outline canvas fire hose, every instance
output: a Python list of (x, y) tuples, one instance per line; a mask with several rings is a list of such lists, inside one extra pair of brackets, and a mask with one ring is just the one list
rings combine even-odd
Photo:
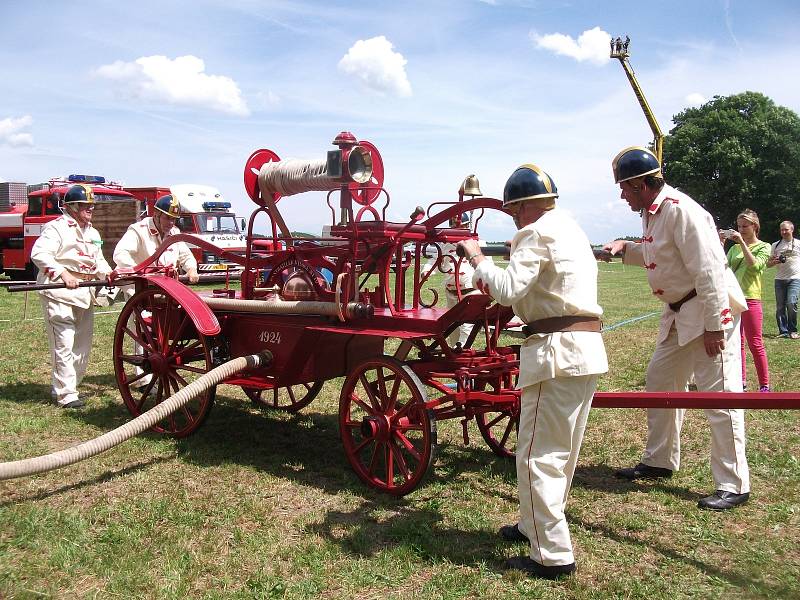
[(148, 411), (119, 427), (96, 438), (73, 447), (42, 456), (14, 461), (0, 463), (0, 480), (10, 479), (33, 475), (67, 466), (101, 453), (151, 428), (199, 395), (228, 378), (242, 371), (267, 366), (272, 361), (272, 354), (267, 350), (255, 354), (236, 358), (213, 369)]

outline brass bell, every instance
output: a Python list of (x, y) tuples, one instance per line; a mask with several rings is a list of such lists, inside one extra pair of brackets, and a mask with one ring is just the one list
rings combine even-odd
[(462, 196), (482, 196), (482, 193), (479, 187), (479, 181), (475, 174), (470, 174), (463, 181), (459, 190), (459, 194)]

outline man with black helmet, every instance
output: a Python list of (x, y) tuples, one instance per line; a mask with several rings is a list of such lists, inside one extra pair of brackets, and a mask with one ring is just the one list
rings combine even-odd
[(81, 408), (84, 404), (78, 395), (77, 390), (87, 368), (93, 333), (92, 287), (78, 287), (80, 282), (107, 278), (112, 270), (102, 254), (102, 241), (99, 233), (91, 224), (95, 202), (91, 186), (73, 185), (66, 193), (63, 202), (63, 215), (45, 225), (31, 251), (32, 260), (39, 270), (38, 284), (63, 283), (65, 288), (44, 290), (39, 292), (45, 318), (52, 363), (51, 395), (61, 408)]
[[(687, 195), (664, 183), (658, 158), (646, 148), (630, 147), (621, 151), (612, 162), (613, 174), (621, 189), (621, 196), (634, 211), (641, 212), (643, 235), (641, 242), (615, 240), (604, 247), (613, 254), (622, 254), (624, 263), (645, 267), (653, 294), (664, 304), (655, 351), (647, 370), (646, 387), (648, 391), (683, 391), (693, 373), (698, 391), (742, 392), (739, 315), (747, 308), (744, 296), (727, 263), (712, 216)], [(740, 410), (705, 409), (712, 431), (711, 464), (716, 491), (698, 502), (700, 509), (725, 510), (746, 502), (749, 497), (749, 472), (745, 452), (744, 412)], [(635, 467), (618, 470), (616, 476), (630, 480), (670, 477), (680, 464), (680, 431), (685, 411), (681, 409), (648, 409), (648, 439), (641, 461)]]
[[(152, 256), (166, 237), (180, 233), (174, 222), (180, 217), (180, 203), (173, 195), (166, 195), (159, 198), (154, 205), (153, 215), (130, 225), (116, 246), (112, 256), (117, 268), (132, 268)], [(190, 283), (196, 283), (199, 279), (196, 260), (185, 242), (178, 242), (169, 246), (152, 265), (153, 267), (166, 266), (182, 270), (188, 275)], [(132, 287), (125, 291), (129, 296), (132, 292)]]
[(485, 259), (477, 242), (473, 240), (461, 242), (467, 260), (475, 270), (473, 284), (505, 306), (512, 306), (516, 315), (527, 324), (524, 329), (527, 337), (521, 347), (518, 386), (522, 391), (516, 456), (520, 507), (520, 523), (501, 527), (500, 534), (506, 541), (524, 541), (530, 544), (529, 556), (510, 558), (505, 568), (520, 570), (531, 576), (551, 579), (570, 574), (575, 570), (575, 561), (564, 511), (598, 377), (607, 371), (606, 353), (600, 332), (602, 310), (597, 301), (597, 265), (588, 239), (576, 222), (556, 207), (557, 189), (549, 175), (535, 165), (527, 164), (516, 169), (505, 185), (503, 202), (506, 212), (512, 215), (518, 230), (511, 243), (509, 265), (505, 270)]

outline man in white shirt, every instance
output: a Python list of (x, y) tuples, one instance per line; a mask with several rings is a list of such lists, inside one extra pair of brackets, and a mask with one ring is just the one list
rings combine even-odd
[(99, 233), (91, 224), (95, 203), (92, 187), (74, 184), (65, 194), (63, 207), (64, 215), (46, 224), (31, 250), (31, 259), (39, 270), (37, 284), (64, 283), (64, 288), (39, 291), (45, 318), (52, 363), (51, 395), (60, 407), (72, 409), (84, 406), (84, 402), (78, 397), (77, 387), (82, 380), (88, 365), (93, 333), (92, 288), (78, 287), (80, 282), (107, 278), (112, 270), (102, 254), (102, 241)]
[[(604, 247), (613, 254), (623, 254), (624, 263), (645, 267), (653, 294), (664, 304), (654, 355), (647, 368), (646, 391), (684, 391), (693, 372), (698, 391), (742, 392), (739, 314), (747, 309), (745, 298), (727, 263), (712, 216), (687, 195), (664, 183), (659, 160), (647, 148), (631, 147), (621, 151), (612, 162), (613, 175), (632, 211), (641, 212), (643, 235), (640, 244), (617, 239)], [(750, 488), (749, 473), (745, 452), (744, 410), (705, 409), (712, 431), (711, 464), (716, 491), (698, 502), (700, 509), (726, 510), (748, 501)], [(685, 409), (648, 409), (648, 438), (641, 462), (634, 467), (618, 470), (616, 476), (630, 480), (670, 477), (680, 464), (680, 433)]]
[[(166, 237), (180, 233), (174, 222), (180, 217), (180, 205), (177, 199), (170, 195), (159, 197), (154, 206), (153, 215), (130, 225), (116, 246), (112, 256), (117, 268), (132, 268), (152, 256)], [(197, 262), (185, 242), (178, 242), (168, 247), (151, 266), (156, 267), (160, 266), (183, 270), (189, 277), (190, 283), (196, 283), (199, 279), (197, 271)], [(133, 290), (132, 286), (128, 286), (126, 294), (131, 295)]]
[(557, 189), (551, 178), (536, 165), (527, 164), (518, 168), (507, 181), (504, 191), (504, 208), (513, 216), (518, 229), (511, 243), (509, 265), (505, 270), (485, 259), (476, 240), (461, 241), (466, 258), (475, 269), (473, 280), (475, 286), (504, 306), (512, 306), (515, 314), (525, 323), (526, 339), (521, 347), (518, 386), (522, 390), (516, 455), (520, 512), (519, 524), (503, 526), (500, 535), (508, 541), (527, 541), (530, 545), (529, 556), (510, 558), (505, 568), (520, 570), (531, 576), (551, 579), (570, 574), (575, 570), (575, 560), (564, 512), (593, 396), (599, 376), (607, 371), (607, 358), (600, 331), (602, 310), (597, 301), (597, 267), (588, 238), (577, 224), (563, 211), (556, 207)]
[(771, 256), (767, 263), (767, 267), (777, 267), (775, 278), (776, 318), (779, 331), (779, 337), (798, 339), (797, 322), (797, 304), (800, 293), (800, 246), (793, 237), (794, 225), (789, 221), (785, 221), (780, 224), (781, 239), (772, 244)]

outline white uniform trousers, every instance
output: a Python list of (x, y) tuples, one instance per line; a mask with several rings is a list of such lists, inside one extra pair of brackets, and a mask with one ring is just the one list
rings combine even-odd
[(82, 380), (87, 368), (92, 342), (94, 313), (92, 308), (81, 308), (71, 305), (53, 301), (40, 296), (46, 322), (52, 369), (51, 389), (58, 404), (63, 405), (78, 399), (77, 387)]
[[(472, 330), (475, 325), (467, 323), (459, 326), (448, 336), (447, 340), (451, 347), (455, 347), (456, 343), (460, 343), (463, 348)], [(446, 304), (448, 309), (453, 308), (459, 301), (456, 291), (445, 288), (445, 294)], [(478, 290), (473, 290), (464, 294), (462, 291), (462, 298), (469, 295), (480, 293)]]
[[(658, 344), (647, 369), (646, 386), (647, 391), (683, 391), (693, 372), (698, 391), (742, 392), (739, 315), (730, 329), (726, 331), (726, 346), (722, 353), (713, 358), (706, 355), (702, 335), (683, 346), (679, 346), (677, 333), (674, 326), (666, 339)], [(711, 469), (716, 489), (740, 494), (750, 492), (749, 472), (745, 451), (744, 411), (739, 409), (704, 409), (711, 428)], [(677, 470), (680, 465), (680, 433), (685, 409), (648, 409), (648, 438), (641, 462), (650, 466)]]
[(531, 547), (530, 555), (533, 560), (547, 566), (575, 563), (569, 531), (564, 512), (578, 458), (593, 395), (597, 386), (598, 374), (550, 379), (523, 388), (516, 458), (520, 507), (519, 529), (529, 538)]

